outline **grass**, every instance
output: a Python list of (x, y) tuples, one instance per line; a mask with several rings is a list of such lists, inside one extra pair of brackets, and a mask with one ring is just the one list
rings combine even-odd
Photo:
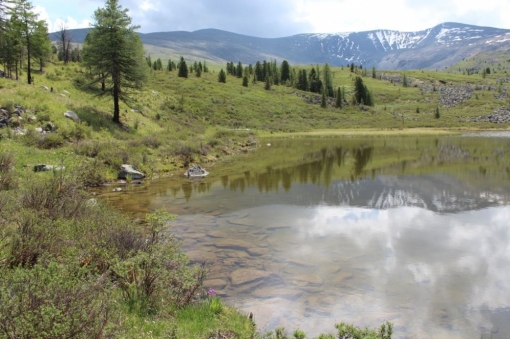
[[(0, 219), (3, 226), (0, 247), (2, 273), (9, 279), (25, 279), (25, 266), (54, 262), (59, 265), (48, 279), (53, 279), (61, 269), (65, 272), (73, 265), (91, 267), (90, 275), (115, 267), (115, 282), (125, 290), (111, 294), (116, 317), (112, 322), (128, 338), (208, 338), (231, 337), (248, 338), (254, 335), (253, 325), (246, 317), (228, 306), (220, 307), (206, 300), (183, 304), (180, 300), (190, 286), (183, 284), (195, 275), (191, 271), (172, 280), (179, 293), (169, 295), (165, 289), (158, 290), (160, 298), (153, 308), (133, 307), (121, 295), (135, 293), (139, 297), (152, 289), (134, 282), (129, 274), (140, 274), (150, 263), (160, 270), (163, 258), (175, 257), (176, 263), (184, 262), (177, 249), (168, 256), (173, 247), (157, 247), (159, 251), (145, 251), (136, 241), (125, 243), (133, 237), (143, 239), (148, 234), (134, 232), (137, 225), (106, 209), (94, 210), (82, 188), (115, 180), (121, 163), (130, 163), (139, 168), (151, 178), (175, 171), (194, 163), (209, 164), (228, 159), (255, 147), (259, 138), (311, 137), (340, 135), (353, 137), (350, 157), (345, 158), (345, 168), (333, 175), (344, 177), (363, 175), (370, 172), (385, 173), (423, 171), (417, 145), (397, 153), (384, 139), (385, 135), (408, 136), (450, 134), (465, 130), (490, 129), (508, 129), (509, 124), (472, 123), (470, 119), (510, 105), (509, 98), (495, 99), (496, 87), (508, 87), (508, 80), (501, 81), (502, 73), (491, 74), (484, 77), (451, 72), (411, 71), (405, 72), (411, 87), (403, 87), (394, 81), (363, 76), (363, 81), (374, 95), (374, 107), (347, 105), (340, 109), (330, 106), (324, 108), (310, 102), (317, 101), (317, 95), (282, 85), (266, 90), (261, 82), (242, 87), (242, 79), (229, 76), (224, 84), (217, 81), (218, 65), (209, 65), (212, 73), (203, 73), (202, 77), (178, 78), (175, 72), (153, 71), (145, 90), (131, 93), (133, 105), (121, 104), (121, 126), (112, 123), (112, 99), (98, 97), (99, 89), (88, 85), (90, 77), (80, 64), (50, 64), (44, 73), (34, 72), (35, 85), (0, 78), (1, 95), (0, 106), (12, 110), (15, 103), (25, 110), (17, 124), (27, 132), (21, 136), (9, 128), (0, 129)], [(466, 85), (489, 86), (493, 89), (475, 90), (472, 97), (454, 107), (443, 107), (440, 102), (440, 88)], [(287, 158), (302, 159), (300, 150), (289, 148), (269, 150), (259, 166), (278, 168), (283, 151)], [(352, 96), (356, 74), (347, 69), (333, 68), (335, 86), (345, 89), (347, 102)], [(66, 171), (50, 173), (32, 173), (34, 164), (63, 165)], [(384, 156), (373, 159), (368, 166), (363, 160), (370, 152), (367, 148), (380, 146), (384, 142)], [(490, 154), (490, 144), (469, 145), (471, 152)], [(82, 119), (77, 123), (63, 116), (70, 109)], [(378, 75), (400, 77), (403, 73), (378, 71)], [(14, 276), (7, 263), (20, 267), (19, 276)], [(329, 149), (325, 140), (324, 152), (333, 154), (339, 150)], [(52, 130), (44, 134), (34, 131), (38, 127)], [(434, 113), (439, 107), (442, 117), (436, 120)], [(34, 232), (22, 232), (25, 227), (33, 227)], [(91, 290), (97, 286), (84, 280)], [(363, 139), (363, 148), (354, 137)], [(6, 292), (9, 296), (9, 286), (1, 286)], [(486, 166), (482, 160), (477, 168)], [(465, 166), (460, 163), (448, 166)]]

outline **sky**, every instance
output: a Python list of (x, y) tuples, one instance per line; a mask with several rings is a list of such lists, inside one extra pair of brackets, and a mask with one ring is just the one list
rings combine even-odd
[[(134, 25), (140, 25), (139, 32), (193, 31), (201, 29), (214, 28), (251, 36), (270, 38), (282, 37), (303, 33), (335, 33), (387, 29), (405, 31), (423, 30), (444, 22), (457, 22), (475, 25), (510, 29), (510, 1), (506, 0), (357, 0), (194, 0), (190, 1), (162, 0), (120, 0), (120, 5), (128, 9)], [(50, 32), (57, 31), (64, 23), (68, 29), (88, 27), (94, 22), (93, 15), (96, 9), (104, 6), (104, 0), (33, 0), (32, 3), (39, 14), (39, 18), (47, 21)]]

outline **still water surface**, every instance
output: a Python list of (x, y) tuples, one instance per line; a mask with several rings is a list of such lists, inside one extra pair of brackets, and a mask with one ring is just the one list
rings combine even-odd
[(260, 330), (271, 330), (282, 325), (289, 329), (299, 328), (312, 335), (334, 332), (334, 324), (341, 321), (374, 328), (386, 320), (393, 322), (395, 338), (476, 338), (484, 337), (509, 338), (510, 331), (510, 138), (472, 135), (463, 137), (416, 138), (353, 138), (274, 140), (241, 158), (209, 168), (210, 176), (199, 183), (176, 177), (154, 181), (148, 185), (120, 193), (104, 193), (113, 204), (136, 217), (161, 207), (179, 216), (171, 228), (193, 260), (201, 261), (207, 258), (212, 265), (207, 287), (215, 289), (226, 301), (247, 312), (253, 312)]

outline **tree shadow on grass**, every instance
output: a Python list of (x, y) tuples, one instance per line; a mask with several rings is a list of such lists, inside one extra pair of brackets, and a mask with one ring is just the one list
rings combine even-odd
[(113, 115), (102, 111), (90, 106), (81, 106), (79, 107), (72, 107), (72, 111), (76, 113), (82, 121), (86, 122), (94, 131), (99, 132), (104, 131), (108, 131), (114, 138), (123, 140), (124, 139), (128, 139), (130, 134), (132, 133), (130, 126), (115, 123), (112, 119)]

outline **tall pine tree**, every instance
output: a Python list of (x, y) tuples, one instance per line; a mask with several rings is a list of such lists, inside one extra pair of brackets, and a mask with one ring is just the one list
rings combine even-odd
[(147, 79), (146, 69), (147, 70), (142, 43), (136, 31), (140, 27), (131, 25), (131, 19), (128, 15), (128, 10), (121, 7), (118, 0), (106, 0), (105, 7), (97, 9), (94, 13), (94, 23), (85, 40), (83, 51), (83, 58), (86, 64), (90, 66), (99, 77), (95, 82), (102, 82), (106, 90), (101, 93), (112, 95), (114, 104), (113, 121), (120, 124), (120, 112), (119, 101), (130, 102), (129, 89), (139, 89)]

